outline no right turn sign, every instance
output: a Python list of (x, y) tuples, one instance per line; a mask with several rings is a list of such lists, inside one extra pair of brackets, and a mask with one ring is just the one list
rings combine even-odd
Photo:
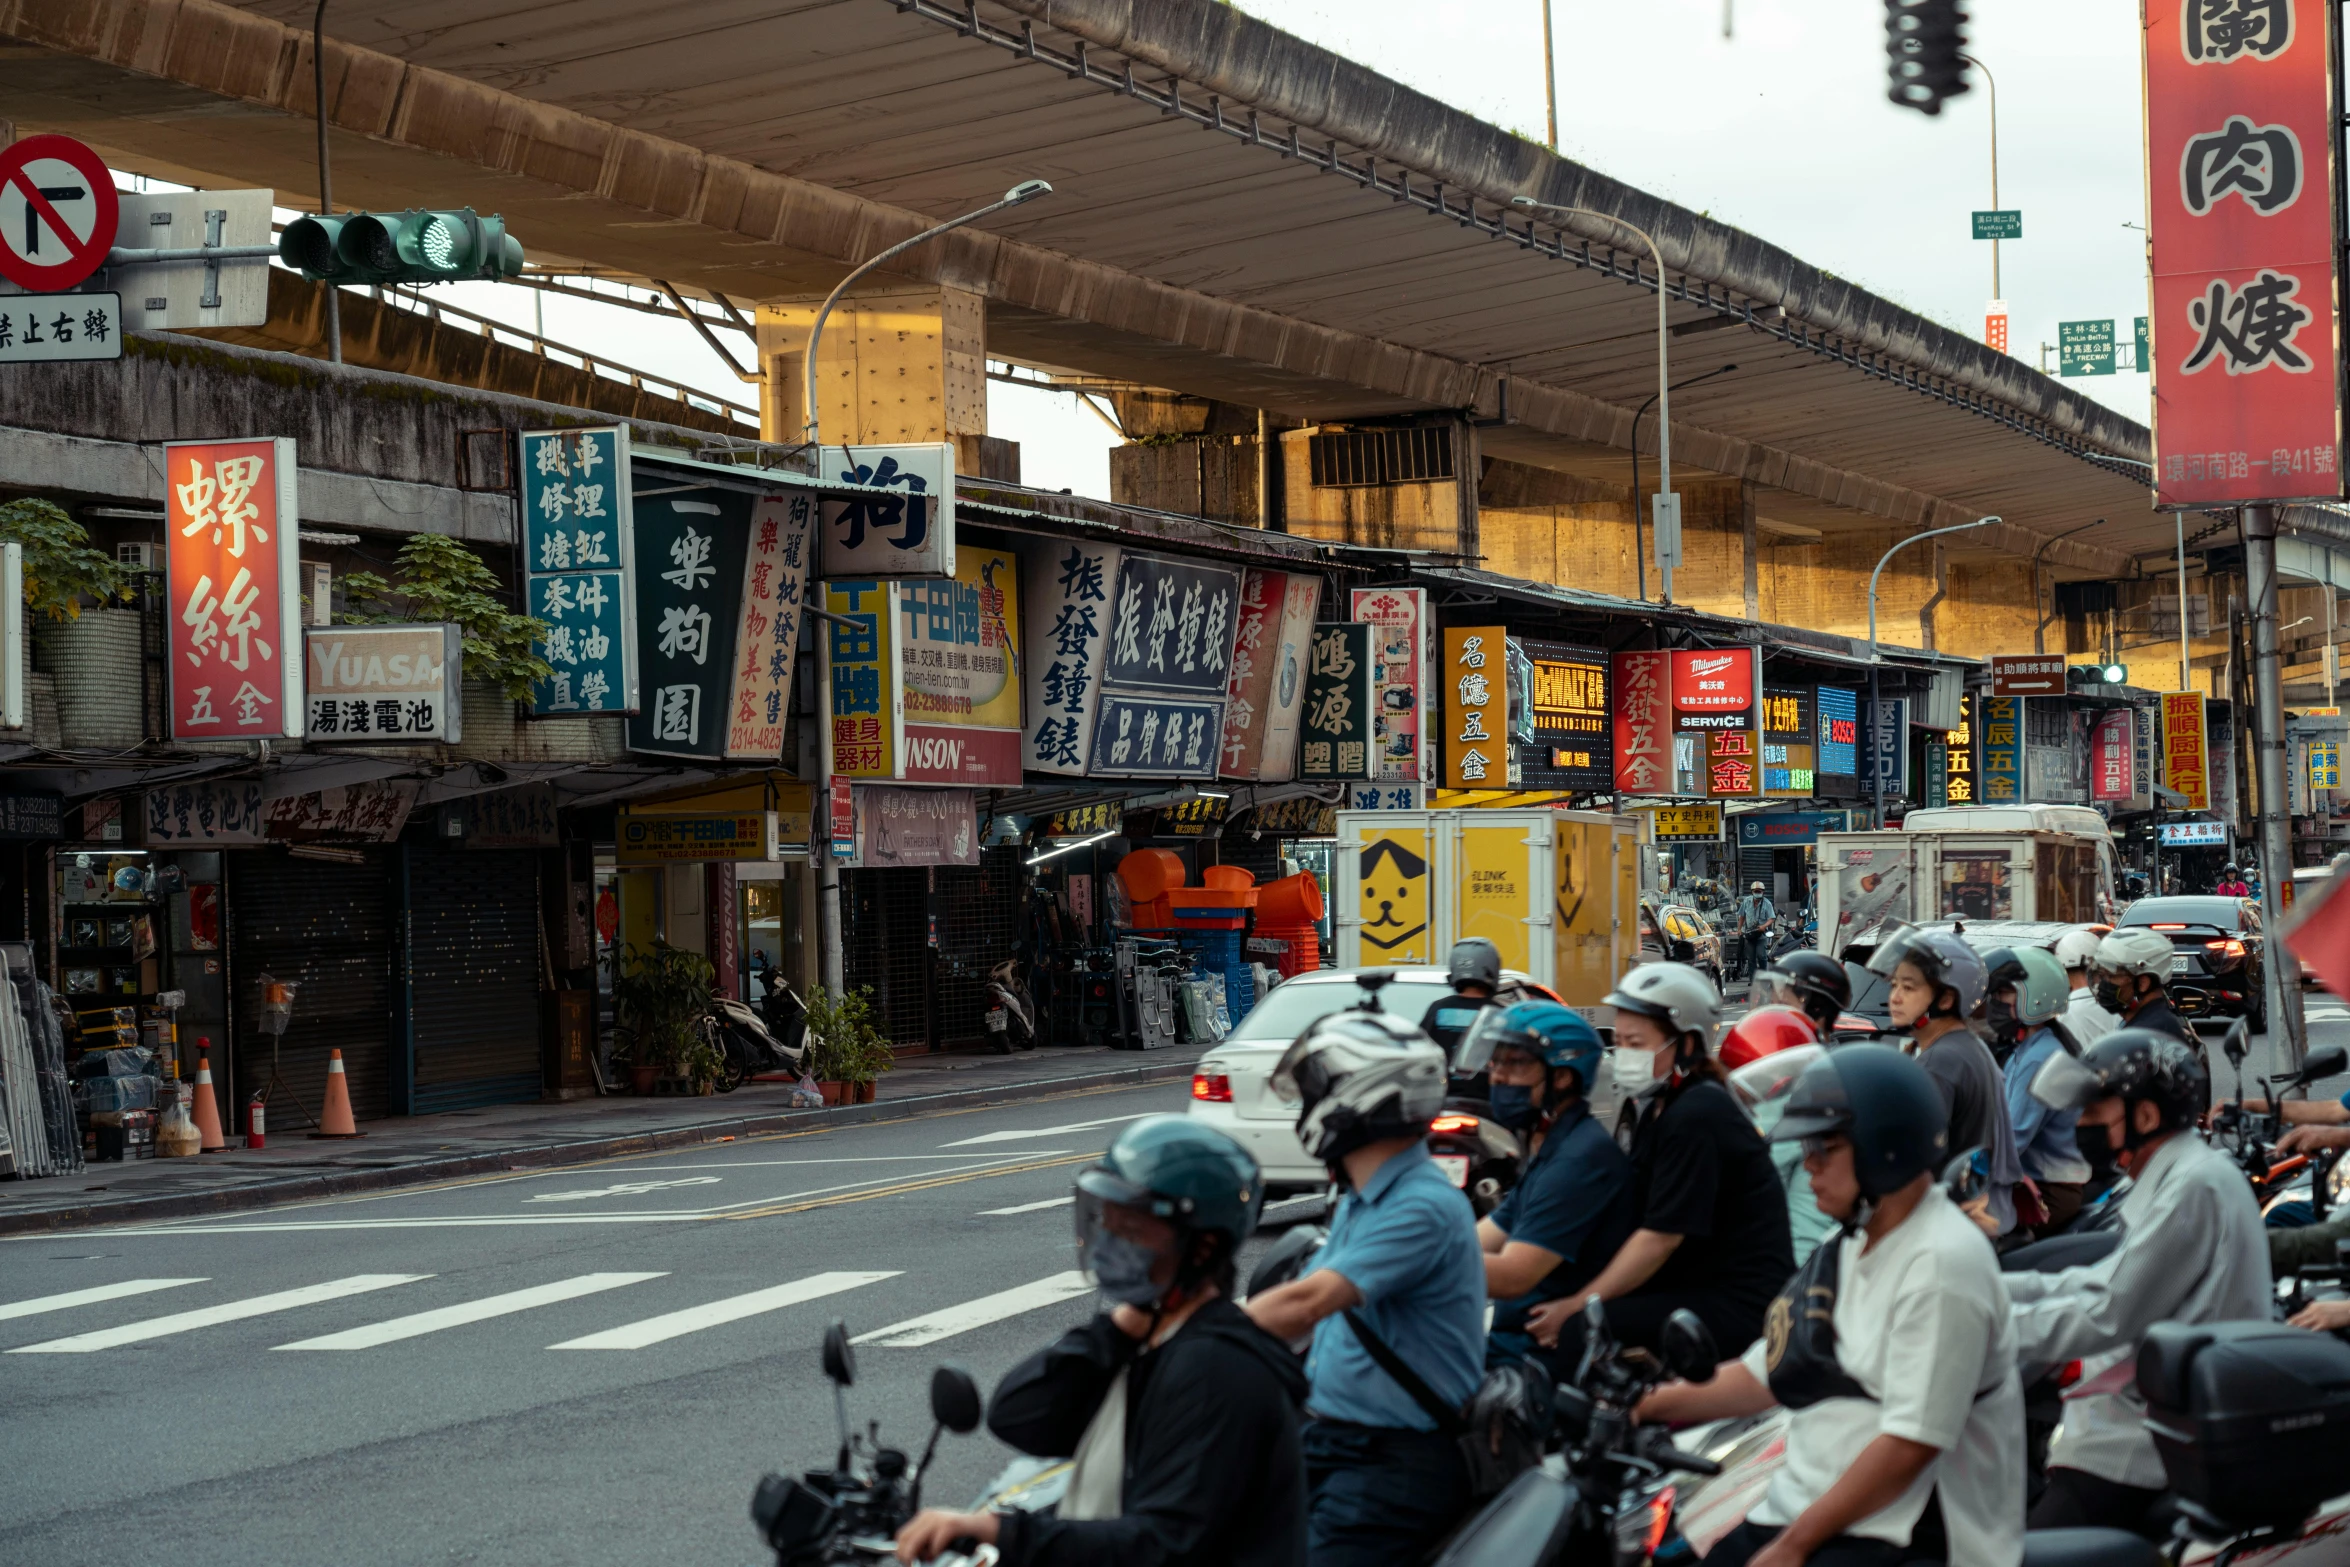
[(29, 136), (0, 151), (0, 276), (33, 293), (54, 293), (74, 288), (102, 266), (115, 241), (119, 218), (118, 200), (110, 172), (95, 151), (71, 138), (53, 133)]

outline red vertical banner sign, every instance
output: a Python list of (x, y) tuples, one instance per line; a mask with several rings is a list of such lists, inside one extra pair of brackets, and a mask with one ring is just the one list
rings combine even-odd
[(1614, 719), (1614, 775), (1617, 791), (1624, 795), (1671, 794), (1673, 786), (1673, 719), (1669, 652), (1619, 652), (1613, 655)]
[(2094, 801), (2125, 802), (2137, 792), (2134, 773), (2135, 753), (2136, 709), (2118, 708), (2107, 711), (2097, 722), (2091, 735), (2091, 796)]
[(2341, 398), (2338, 342), (2332, 56), (2330, 0), (2145, 0), (2144, 54), (2151, 303), (2149, 318), (2158, 506), (2340, 498)]
[(2209, 810), (2211, 805), (2208, 747), (2203, 694), (2195, 692), (2163, 693), (2161, 700), (2164, 786), (2181, 796), (2186, 809)]
[(293, 738), (302, 735), (304, 711), (298, 547), (296, 442), (286, 437), (240, 441), (165, 443), (169, 619), (170, 733), (176, 738)]

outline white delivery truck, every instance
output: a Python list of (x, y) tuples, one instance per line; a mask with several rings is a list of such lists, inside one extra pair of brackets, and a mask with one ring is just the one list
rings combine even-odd
[(1337, 813), (1331, 906), (1338, 968), (1444, 965), (1454, 942), (1479, 935), (1495, 942), (1505, 967), (1525, 973), (1602, 1028), (1612, 1027), (1612, 1013), (1600, 1001), (1637, 957), (1641, 823), (1634, 815), (1545, 809), (1458, 809), (1414, 811), (1344, 811)]
[(2097, 812), (2078, 806), (2023, 805), (1912, 810), (1899, 829), (1819, 835), (1817, 907), (1820, 950), (1834, 957), (1888, 921), (1923, 921), (1949, 918), (2077, 923), (2111, 921), (2116, 904), (2118, 861), (2109, 826)]

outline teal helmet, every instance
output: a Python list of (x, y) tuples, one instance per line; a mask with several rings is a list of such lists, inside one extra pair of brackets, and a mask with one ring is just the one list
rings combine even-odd
[(1605, 1050), (1594, 1027), (1576, 1011), (1556, 1001), (1531, 1000), (1504, 1008), (1486, 1008), (1463, 1038), (1454, 1072), (1468, 1075), (1487, 1068), (1497, 1050), (1517, 1050), (1540, 1059), (1548, 1070), (1573, 1069), (1579, 1077), (1578, 1092), (1589, 1094)]
[(1130, 1123), (1116, 1136), (1100, 1162), (1077, 1176), (1080, 1243), (1086, 1243), (1089, 1215), (1098, 1215), (1099, 1203), (1112, 1203), (1146, 1212), (1188, 1232), (1222, 1234), (1234, 1252), (1255, 1231), (1264, 1198), (1258, 1162), (1231, 1136), (1180, 1114), (1161, 1114)]
[(2070, 987), (2063, 966), (2053, 954), (2039, 947), (2023, 946), (1997, 949), (1985, 956), (1988, 990), (1995, 992), (2013, 987), (2016, 994), (2013, 1010), (2016, 1020), (2025, 1025), (2043, 1024), (2064, 1014), (2069, 1007)]

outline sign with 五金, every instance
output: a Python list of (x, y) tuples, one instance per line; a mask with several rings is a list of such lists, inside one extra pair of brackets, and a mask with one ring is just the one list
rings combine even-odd
[(1982, 729), (1981, 764), (1979, 772), (1981, 804), (2015, 804), (2023, 800), (2025, 698), (1990, 696), (1981, 700), (1980, 724)]
[(1705, 791), (1711, 798), (1751, 796), (1760, 792), (1762, 772), (1758, 737), (1750, 730), (1713, 731), (1703, 736), (1705, 748)]
[(291, 438), (221, 442), (169, 442), (164, 445), (171, 731), (175, 738), (295, 738), (303, 733), (296, 453)]
[(1974, 696), (1970, 693), (1961, 697), (1959, 726), (1948, 731), (1940, 742), (1929, 741), (1929, 749), (1940, 754), (1941, 797), (1935, 800), (1929, 791), (1929, 803), (1954, 806), (1980, 804), (1977, 790), (1972, 721)]
[(2136, 709), (2119, 707), (2100, 715), (2091, 731), (2090, 791), (2093, 802), (2127, 802), (2135, 792), (2135, 751)]
[(1445, 723), (1444, 784), (1452, 788), (1504, 787), (1508, 775), (1509, 745), (1505, 659), (1506, 628), (1498, 626), (1456, 626), (1443, 629), (1441, 671)]
[(2164, 787), (2183, 797), (2180, 808), (2207, 811), (2211, 804), (2203, 694), (2198, 692), (2171, 692), (2162, 694), (2160, 714)]
[(2063, 655), (1995, 655), (1990, 659), (1991, 695), (1996, 698), (2064, 695), (2067, 687), (2067, 665)]
[(1624, 795), (1652, 795), (1673, 793), (1674, 760), (1670, 654), (1656, 651), (1617, 652), (1612, 657), (1614, 781), (1617, 790)]

